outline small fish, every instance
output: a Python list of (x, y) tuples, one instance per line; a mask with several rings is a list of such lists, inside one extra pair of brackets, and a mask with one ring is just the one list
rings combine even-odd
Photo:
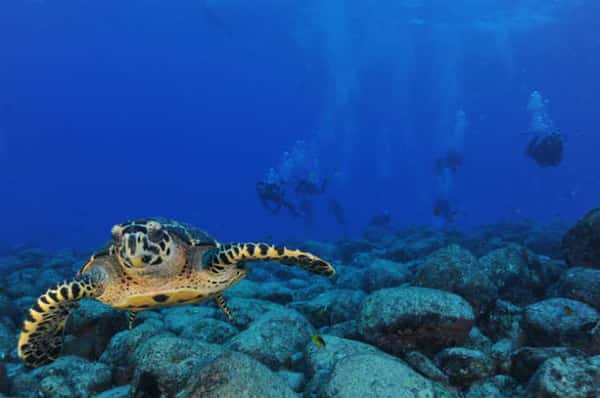
[(324, 340), (321, 336), (317, 335), (313, 335), (311, 339), (311, 340), (317, 347), (322, 348), (326, 345)]
[(574, 313), (573, 309), (568, 306), (564, 306), (563, 309), (564, 314), (568, 316), (573, 316), (574, 314)]

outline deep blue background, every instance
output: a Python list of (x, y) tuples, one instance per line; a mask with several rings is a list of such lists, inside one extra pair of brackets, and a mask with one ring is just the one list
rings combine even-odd
[[(331, 191), (344, 206), (352, 234), (357, 234), (371, 215), (388, 208), (398, 226), (431, 223), (432, 162), (459, 109), (464, 109), (469, 123), (464, 139), (465, 165), (455, 177), (451, 195), (463, 211), (459, 225), (471, 226), (507, 218), (529, 217), (543, 223), (559, 220), (571, 222), (600, 202), (599, 128), (600, 3), (592, 0), (556, 4), (546, 1), (475, 1), (431, 2), (379, 0), (284, 1), (200, 0), (65, 1), (3, 0), (0, 4), (0, 247), (30, 242), (50, 247), (98, 245), (106, 239), (111, 225), (130, 217), (160, 215), (192, 222), (222, 239), (303, 238), (333, 239), (341, 236), (342, 230), (325, 210), (311, 229), (291, 217), (270, 215), (262, 208), (255, 194), (255, 184), (299, 139), (318, 143), (323, 174), (336, 170), (343, 176)], [(565, 161), (559, 169), (540, 169), (524, 156), (529, 120), (526, 103), (533, 89), (549, 100), (548, 111), (567, 140)]]

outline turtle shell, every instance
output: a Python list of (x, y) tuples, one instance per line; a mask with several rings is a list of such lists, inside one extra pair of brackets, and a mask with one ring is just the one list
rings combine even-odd
[(163, 218), (150, 218), (152, 219), (139, 220), (135, 220), (132, 222), (156, 221), (160, 223), (168, 232), (176, 236), (186, 243), (195, 246), (217, 246), (218, 244), (215, 238), (206, 232), (192, 225), (185, 223)]

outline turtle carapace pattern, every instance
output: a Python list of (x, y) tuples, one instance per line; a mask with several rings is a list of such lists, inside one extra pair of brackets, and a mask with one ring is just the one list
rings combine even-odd
[(312, 273), (332, 278), (336, 271), (331, 264), (313, 254), (295, 249), (263, 243), (243, 243), (221, 244), (205, 232), (187, 224), (165, 219), (154, 218), (129, 221), (113, 226), (111, 242), (92, 256), (72, 280), (64, 282), (48, 290), (38, 298), (26, 317), (18, 342), (18, 354), (29, 367), (37, 367), (54, 361), (62, 351), (64, 327), (71, 310), (81, 298), (93, 298), (112, 307), (129, 311), (130, 328), (137, 312), (163, 307), (196, 303), (213, 299), (231, 321), (232, 315), (221, 293), (248, 275), (248, 269), (243, 265), (247, 261), (272, 261), (287, 265), (298, 266)]

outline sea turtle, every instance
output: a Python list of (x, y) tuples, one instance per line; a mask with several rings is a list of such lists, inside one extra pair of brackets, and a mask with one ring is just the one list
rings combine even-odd
[(186, 224), (166, 219), (155, 218), (134, 220), (115, 225), (112, 229), (112, 240), (105, 248), (95, 253), (83, 266), (72, 280), (61, 283), (40, 296), (29, 311), (18, 341), (18, 354), (29, 367), (37, 367), (54, 361), (61, 351), (64, 327), (70, 311), (80, 299), (87, 297), (96, 299), (112, 307), (130, 311), (130, 327), (137, 312), (149, 309), (194, 303), (214, 299), (230, 320), (232, 316), (221, 293), (248, 275), (248, 271), (244, 266), (244, 261), (274, 261), (287, 265), (299, 266), (310, 272), (329, 277), (335, 274), (334, 268), (327, 262), (312, 254), (295, 249), (263, 243), (243, 243), (221, 244), (205, 232)]

